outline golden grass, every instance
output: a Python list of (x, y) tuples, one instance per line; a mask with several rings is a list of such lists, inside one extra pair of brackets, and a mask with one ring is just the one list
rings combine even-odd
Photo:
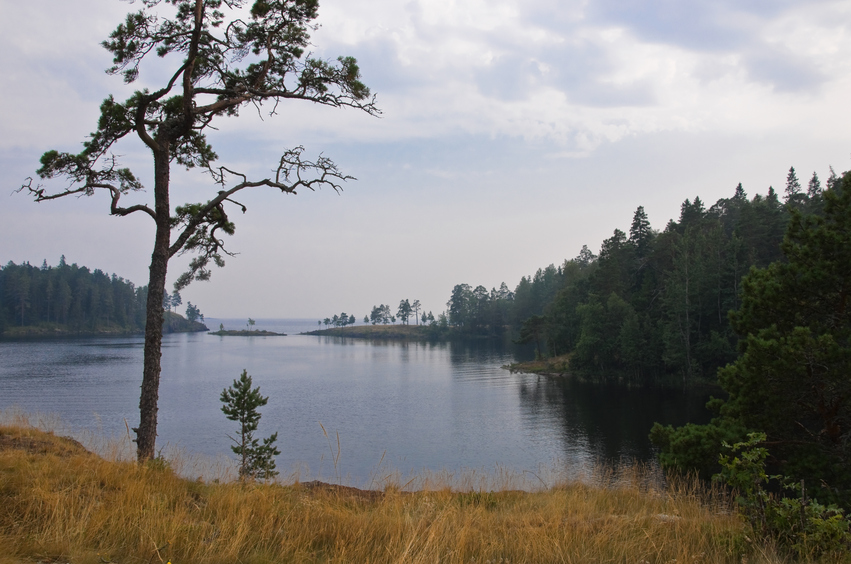
[(770, 550), (748, 540), (749, 531), (718, 492), (706, 491), (694, 482), (680, 481), (663, 490), (652, 488), (641, 470), (598, 475), (598, 484), (568, 483), (535, 492), (467, 490), (442, 486), (434, 478), (420, 482), (428, 487), (412, 492), (388, 478), (380, 492), (315, 483), (299, 484), (214, 483), (181, 478), (166, 464), (137, 465), (118, 456), (94, 455), (75, 442), (26, 425), (0, 425), (0, 564), (34, 562), (97, 564), (106, 562), (125, 563), (350, 563), (660, 563), (781, 562)]

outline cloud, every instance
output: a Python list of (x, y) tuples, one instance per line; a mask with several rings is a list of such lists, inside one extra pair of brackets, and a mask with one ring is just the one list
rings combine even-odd
[[(250, 111), (223, 127), (229, 132), (295, 140), (379, 142), (463, 134), (547, 139), (559, 146), (553, 153), (580, 154), (630, 135), (667, 130), (691, 130), (735, 124), (742, 118), (729, 108), (745, 108), (759, 98), (793, 94), (814, 95), (846, 70), (850, 40), (839, 27), (842, 2), (765, 1), (684, 3), (667, 0), (628, 1), (591, 0), (410, 0), (324, 0), (320, 12), (321, 28), (314, 33), (315, 54), (331, 59), (342, 54), (357, 56), (366, 82), (377, 95), (385, 118), (375, 121), (352, 111), (332, 111), (294, 102), (275, 119), (262, 121)], [(3, 1), (18, 25), (5, 18), (1, 48), (8, 103), (0, 111), (8, 136), (2, 144), (38, 144), (37, 138), (53, 132), (33, 127), (31, 116), (40, 113), (71, 142), (92, 128), (100, 100), (110, 91), (122, 98), (129, 90), (102, 72), (110, 57), (95, 44), (123, 17), (124, 3), (98, 13), (99, 1), (88, 0), (88, 8), (47, 17), (42, 7)], [(37, 74), (40, 88), (19, 88), (33, 80)], [(152, 76), (150, 67), (145, 67), (139, 87)], [(286, 128), (269, 127), (269, 121), (286, 123)], [(711, 112), (723, 97), (725, 110)], [(164, 71), (161, 64), (154, 67), (154, 77)], [(97, 12), (95, 20), (79, 14)]]
[(739, 47), (749, 41), (748, 34), (733, 23), (731, 7), (722, 2), (685, 2), (674, 0), (652, 0), (636, 1), (598, 0), (589, 4), (587, 16), (589, 21), (601, 26), (614, 26), (623, 27), (643, 41), (673, 45), (683, 48), (701, 51), (725, 51)]
[(767, 84), (779, 92), (811, 92), (819, 87), (828, 77), (813, 66), (812, 62), (805, 59), (786, 49), (778, 49), (765, 48), (748, 51), (742, 58), (743, 65), (747, 70), (749, 77), (753, 80)]
[(728, 52), (742, 49), (760, 39), (761, 31), (773, 21), (792, 11), (811, 11), (818, 5), (837, 4), (836, 0), (716, 0), (712, 2), (685, 2), (678, 0), (596, 0), (587, 4), (586, 16), (588, 21), (601, 26), (615, 25), (626, 29), (644, 41), (666, 44), (701, 52)]
[(751, 112), (755, 104), (775, 110), (796, 102), (775, 96), (798, 93), (812, 96), (834, 80), (851, 42), (836, 26), (842, 2), (769, 1), (693, 3), (653, 0), (627, 2), (531, 0), (524, 1), (458, 2), (447, 0), (416, 0), (406, 4), (352, 0), (323, 4), (323, 30), (339, 30), (316, 38), (326, 52), (347, 52), (359, 57), (367, 83), (374, 76), (380, 104), (386, 111), (380, 135), (404, 139), (462, 133), (549, 139), (558, 146), (554, 154), (586, 154), (602, 143), (616, 141), (630, 135), (669, 130), (693, 131), (708, 128), (738, 127), (742, 119), (751, 127), (773, 128), (772, 120), (761, 111)]

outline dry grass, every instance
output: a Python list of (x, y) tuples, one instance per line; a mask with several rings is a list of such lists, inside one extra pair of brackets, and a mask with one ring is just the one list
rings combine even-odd
[(768, 549), (748, 541), (746, 525), (730, 512), (723, 497), (689, 482), (673, 484), (663, 491), (653, 488), (641, 471), (598, 476), (600, 484), (569, 483), (536, 492), (468, 490), (441, 486), (435, 478), (422, 481), (413, 493), (388, 478), (380, 492), (315, 483), (282, 485), (202, 482), (181, 478), (166, 464), (138, 465), (117, 455), (97, 456), (78, 443), (26, 425), (0, 425), (0, 564), (29, 562), (74, 563), (279, 563), (283, 562), (422, 563), (579, 563), (612, 562), (651, 563), (781, 562)]

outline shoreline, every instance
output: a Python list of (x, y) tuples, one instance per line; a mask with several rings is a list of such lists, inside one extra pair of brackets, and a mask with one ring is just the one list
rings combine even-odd
[[(0, 332), (0, 339), (40, 339), (88, 337), (111, 337), (144, 335), (144, 328), (112, 327), (106, 327), (95, 329), (73, 329), (67, 325), (55, 323), (41, 323), (37, 325), (15, 326), (7, 327)], [(178, 314), (170, 312), (164, 312), (163, 327), (163, 334), (180, 333), (191, 333), (209, 331), (208, 327), (203, 323), (198, 321), (190, 321)]]

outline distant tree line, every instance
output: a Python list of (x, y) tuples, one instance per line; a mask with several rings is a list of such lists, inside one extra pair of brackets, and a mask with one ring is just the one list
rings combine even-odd
[[(506, 284), (502, 283), (499, 290), (492, 288), (490, 292), (483, 286), (479, 285), (474, 289), (467, 284), (459, 284), (454, 287), (450, 298), (447, 303), (446, 320), (449, 325), (469, 334), (489, 334), (494, 335), (503, 333), (506, 326), (512, 322), (513, 311), (516, 306), (516, 292), (520, 292), (525, 297), (528, 283), (524, 277), (514, 293), (509, 290)], [(538, 276), (544, 276), (539, 269)], [(546, 272), (550, 274), (550, 267)]]
[(0, 269), (0, 330), (12, 326), (31, 326), (43, 323), (62, 325), (74, 330), (87, 331), (110, 329), (131, 331), (144, 329), (147, 287), (136, 288), (133, 283), (115, 275), (109, 275), (98, 269), (93, 270), (73, 264), (68, 265), (63, 254), (57, 266), (51, 267), (44, 261), (40, 268), (26, 262), (18, 265), (11, 261)]
[(349, 315), (344, 312), (338, 315), (335, 314), (333, 317), (327, 317), (319, 323), (324, 323), (327, 329), (328, 325), (335, 327), (344, 327), (350, 325), (354, 325), (356, 322), (354, 315)]
[[(804, 189), (793, 167), (788, 172), (783, 199), (770, 187), (766, 196), (757, 195), (749, 199), (740, 183), (730, 198), (721, 199), (707, 208), (699, 197), (682, 203), (679, 220), (670, 220), (662, 232), (652, 229), (644, 207), (638, 206), (627, 233), (617, 228), (595, 256), (585, 245), (576, 258), (537, 271), (533, 277), (523, 277), (512, 293), (503, 282), (499, 290), (456, 284), (447, 303), (447, 322), (458, 332), (481, 335), (502, 335), (508, 330), (525, 342), (537, 342), (541, 352), (552, 356), (570, 353), (571, 369), (590, 378), (623, 380), (641, 384), (675, 376), (687, 383), (697, 378), (714, 379), (717, 369), (735, 359), (738, 337), (728, 321), (728, 312), (740, 306), (742, 277), (753, 267), (761, 268), (783, 258), (780, 246), (792, 209), (804, 214), (821, 214), (824, 206), (823, 187), (815, 172)], [(832, 169), (826, 188), (834, 187), (840, 181)]]
[[(394, 315), (389, 305), (382, 304), (373, 307), (369, 315), (364, 316), (363, 324), (394, 324), (398, 321), (402, 324), (409, 324), (412, 317), (416, 325), (436, 324), (435, 316), (430, 311), (427, 315), (423, 310), (419, 300), (410, 301), (409, 299), (402, 299)], [(321, 326), (343, 327), (357, 323), (355, 316), (344, 313), (331, 317), (327, 317), (317, 323)]]
[[(145, 330), (145, 306), (147, 299), (147, 286), (135, 287), (133, 283), (114, 274), (109, 275), (99, 269), (90, 270), (86, 267), (67, 263), (63, 254), (57, 266), (49, 266), (45, 260), (39, 268), (27, 262), (18, 265), (11, 261), (0, 269), (0, 333), (11, 327), (42, 326), (55, 326), (81, 332), (98, 331), (133, 332)], [(175, 309), (183, 303), (181, 298), (176, 291), (171, 297), (166, 294), (163, 305), (165, 310)], [(203, 315), (197, 307), (190, 302), (186, 311), (189, 321), (203, 321)]]
[(381, 304), (373, 307), (370, 315), (364, 318), (364, 323), (379, 324), (383, 324), (396, 323), (397, 319), (403, 324), (407, 325), (412, 316), (416, 325), (424, 325), (430, 322), (434, 323), (435, 319), (431, 312), (419, 314), (422, 307), (419, 300), (415, 300), (412, 304), (409, 299), (403, 299), (400, 302), (395, 315), (393, 315), (390, 305)]

